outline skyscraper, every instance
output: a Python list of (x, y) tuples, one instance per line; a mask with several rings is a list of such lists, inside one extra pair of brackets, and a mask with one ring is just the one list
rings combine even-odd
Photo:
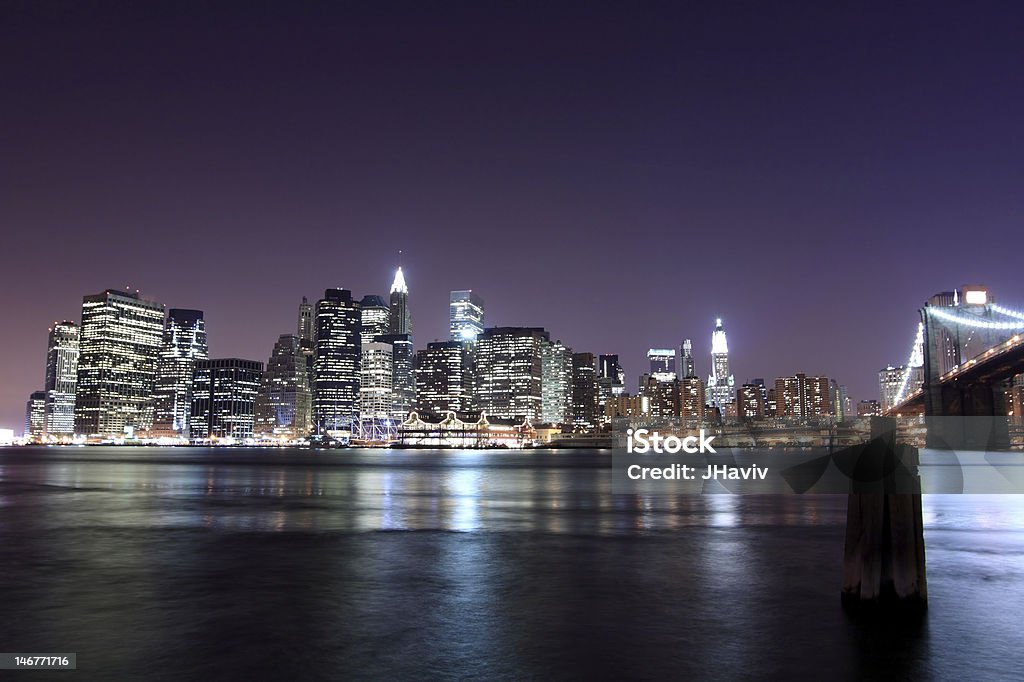
[(44, 429), (47, 436), (66, 437), (74, 434), (74, 415), (79, 349), (79, 327), (72, 322), (64, 321), (53, 325), (49, 332), (45, 382), (46, 399)]
[(573, 352), (559, 341), (544, 343), (542, 350), (542, 383), (541, 390), (542, 398), (541, 421), (545, 423), (564, 424), (572, 424), (572, 406)]
[(479, 407), (489, 416), (504, 418), (514, 418), (525, 417), (534, 422), (540, 421), (542, 404), (542, 348), (549, 340), (548, 332), (541, 328), (509, 327), (486, 328), (478, 338), (476, 345), (477, 398)]
[(680, 346), (680, 354), (679, 373), (681, 378), (696, 377), (694, 357), (692, 350), (692, 343), (690, 339), (685, 339)]
[(441, 415), (450, 410), (457, 412), (466, 411), (469, 406), (469, 396), (467, 390), (467, 381), (470, 370), (467, 350), (464, 344), (458, 341), (428, 343), (427, 348), (416, 351), (415, 364), (416, 388), (415, 410), (430, 415)]
[(211, 440), (224, 439), (240, 440), (253, 438), (255, 430), (255, 406), (262, 380), (263, 366), (261, 362), (233, 358), (223, 359), (204, 359), (196, 361), (192, 392), (193, 398), (189, 427), (191, 439)]
[(588, 431), (595, 428), (600, 424), (602, 416), (599, 412), (599, 402), (596, 359), (592, 353), (572, 353), (572, 421), (575, 431)]
[(601, 354), (599, 357), (599, 378), (610, 380), (612, 395), (622, 395), (625, 391), (625, 373), (619, 361), (619, 356), (616, 354)]
[(46, 402), (46, 391), (36, 391), (31, 393), (29, 399), (26, 403), (26, 416), (25, 421), (24, 436), (28, 439), (34, 442), (41, 442), (45, 436)]
[(361, 351), (361, 316), (358, 302), (353, 300), (351, 292), (345, 289), (327, 289), (323, 298), (316, 304), (314, 331), (314, 382), (313, 399), (315, 432), (343, 438), (351, 435), (358, 419)]
[(393, 420), (399, 423), (405, 420), (415, 401), (416, 389), (416, 379), (414, 371), (414, 352), (411, 334), (384, 334), (374, 338), (374, 341), (389, 344), (392, 348), (392, 378), (391, 414)]
[(651, 348), (647, 353), (650, 369), (650, 375), (659, 381), (673, 381), (676, 377), (676, 353), (674, 349), (665, 349)]
[(373, 341), (375, 337), (390, 333), (390, 309), (381, 296), (377, 295), (365, 295), (360, 302), (361, 324), (361, 339), (363, 344), (367, 344)]
[(737, 390), (736, 399), (737, 416), (742, 421), (751, 421), (761, 419), (765, 417), (765, 400), (760, 386), (753, 384), (744, 384)]
[(390, 292), (390, 314), (389, 333), (396, 334), (412, 334), (412, 325), (408, 299), (408, 289), (401, 267), (398, 267)]
[(303, 297), (299, 307), (297, 327), (297, 335), (303, 348), (312, 348), (314, 337), (314, 305), (308, 301), (307, 297)]
[(189, 434), (188, 425), (191, 411), (193, 375), (196, 361), (208, 358), (208, 343), (203, 312), (198, 310), (170, 309), (164, 331), (161, 351), (157, 366), (157, 375), (155, 389), (155, 418), (153, 430), (155, 435), (187, 438)]
[(164, 305), (140, 298), (139, 293), (108, 289), (103, 292), (83, 298), (75, 414), (75, 432), (80, 435), (122, 437), (128, 433), (147, 431), (152, 427), (154, 415), (154, 392), (158, 356), (163, 343), (164, 321)]
[(361, 355), (360, 380), (360, 437), (367, 440), (378, 441), (389, 440), (395, 433), (394, 427), (401, 421), (394, 419), (393, 406), (394, 345), (384, 342), (379, 335), (377, 339), (363, 344)]
[(259, 435), (295, 439), (305, 437), (311, 431), (312, 397), (308, 379), (306, 355), (298, 335), (281, 335), (273, 347), (271, 355), (265, 369), (255, 407), (255, 433)]
[(706, 414), (706, 396), (704, 383), (698, 376), (690, 376), (679, 379), (680, 389), (680, 418), (689, 425), (697, 425), (704, 421)]
[(484, 300), (471, 290), (450, 291), (449, 325), (451, 341), (473, 341), (484, 331)]
[(710, 403), (719, 409), (724, 416), (726, 413), (726, 405), (734, 401), (735, 383), (734, 377), (729, 372), (728, 349), (726, 334), (723, 327), (721, 318), (718, 318), (712, 336), (712, 373), (709, 377), (707, 384), (707, 392)]
[(809, 376), (799, 373), (791, 377), (782, 377), (775, 380), (776, 416), (789, 420), (804, 423), (833, 416), (830, 404), (829, 378), (820, 376)]

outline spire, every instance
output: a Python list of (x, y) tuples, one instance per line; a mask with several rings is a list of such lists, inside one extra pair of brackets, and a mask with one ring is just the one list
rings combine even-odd
[(712, 336), (712, 354), (728, 354), (728, 349), (726, 335), (725, 331), (724, 331), (721, 318), (716, 318), (716, 326)]
[(407, 294), (408, 290), (401, 267), (399, 267), (396, 273), (395, 278), (390, 291), (392, 293), (398, 293)]

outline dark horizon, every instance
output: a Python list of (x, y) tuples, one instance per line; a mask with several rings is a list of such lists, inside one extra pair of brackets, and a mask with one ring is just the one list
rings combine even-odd
[(932, 293), (981, 282), (1009, 307), (1024, 308), (1015, 254), (1024, 246), (1021, 137), (1024, 10), (1012, 3), (915, 8), (878, 5), (841, 8), (806, 4), (693, 7), (654, 3), (622, 12), (620, 4), (440, 6), (309, 3), (250, 8), (52, 4), (0, 8), (7, 136), (0, 140), (0, 214), (4, 244), (0, 426), (21, 430), (28, 394), (43, 387), (47, 328), (55, 319), (79, 320), (82, 296), (127, 285), (170, 307), (204, 310), (212, 355), (265, 361), (278, 334), (294, 333), (298, 303), (333, 287), (386, 296), (402, 249), (417, 349), (447, 336), (448, 291), (472, 288), (486, 299), (487, 326), (541, 326), (578, 351), (619, 354), (633, 394), (648, 350), (693, 339), (698, 374), (707, 378), (713, 320), (723, 317), (737, 383), (798, 373), (824, 374), (848, 386), (854, 400), (877, 398), (877, 370), (907, 361), (919, 307)]

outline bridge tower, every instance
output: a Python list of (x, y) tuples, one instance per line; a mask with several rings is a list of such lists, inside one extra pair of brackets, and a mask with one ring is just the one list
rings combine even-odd
[(1009, 338), (1013, 334), (995, 321), (994, 301), (985, 286), (966, 285), (957, 290), (936, 294), (919, 310), (924, 329), (924, 396), (925, 414), (928, 419), (927, 447), (942, 449), (1006, 449), (1010, 444), (1005, 400), (1010, 380), (982, 381), (941, 380), (942, 376)]

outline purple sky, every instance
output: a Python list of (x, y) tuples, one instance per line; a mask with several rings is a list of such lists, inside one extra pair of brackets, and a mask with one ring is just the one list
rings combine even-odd
[(293, 331), (297, 302), (333, 286), (385, 295), (402, 248), (418, 347), (446, 335), (448, 290), (473, 287), (486, 298), (489, 325), (541, 325), (578, 350), (620, 353), (633, 391), (647, 349), (693, 337), (700, 374), (707, 374), (714, 316), (724, 317), (737, 381), (803, 371), (836, 377), (857, 399), (876, 396), (878, 367), (906, 360), (920, 304), (931, 294), (968, 282), (987, 283), (1003, 303), (1024, 309), (1021, 269), (1024, 195), (1024, 10), (1018, 2), (904, 6), (821, 3), (580, 3), (365, 3), (254, 3), (264, 9), (239, 10), (240, 5), (120, 7), (106, 3), (7, 3), (0, 11), (0, 235), (1, 241), (0, 426), (21, 428), (27, 394), (43, 385), (47, 325), (55, 319), (79, 319), (82, 295), (128, 284), (169, 306), (204, 309), (214, 355), (266, 359), (278, 334)]

